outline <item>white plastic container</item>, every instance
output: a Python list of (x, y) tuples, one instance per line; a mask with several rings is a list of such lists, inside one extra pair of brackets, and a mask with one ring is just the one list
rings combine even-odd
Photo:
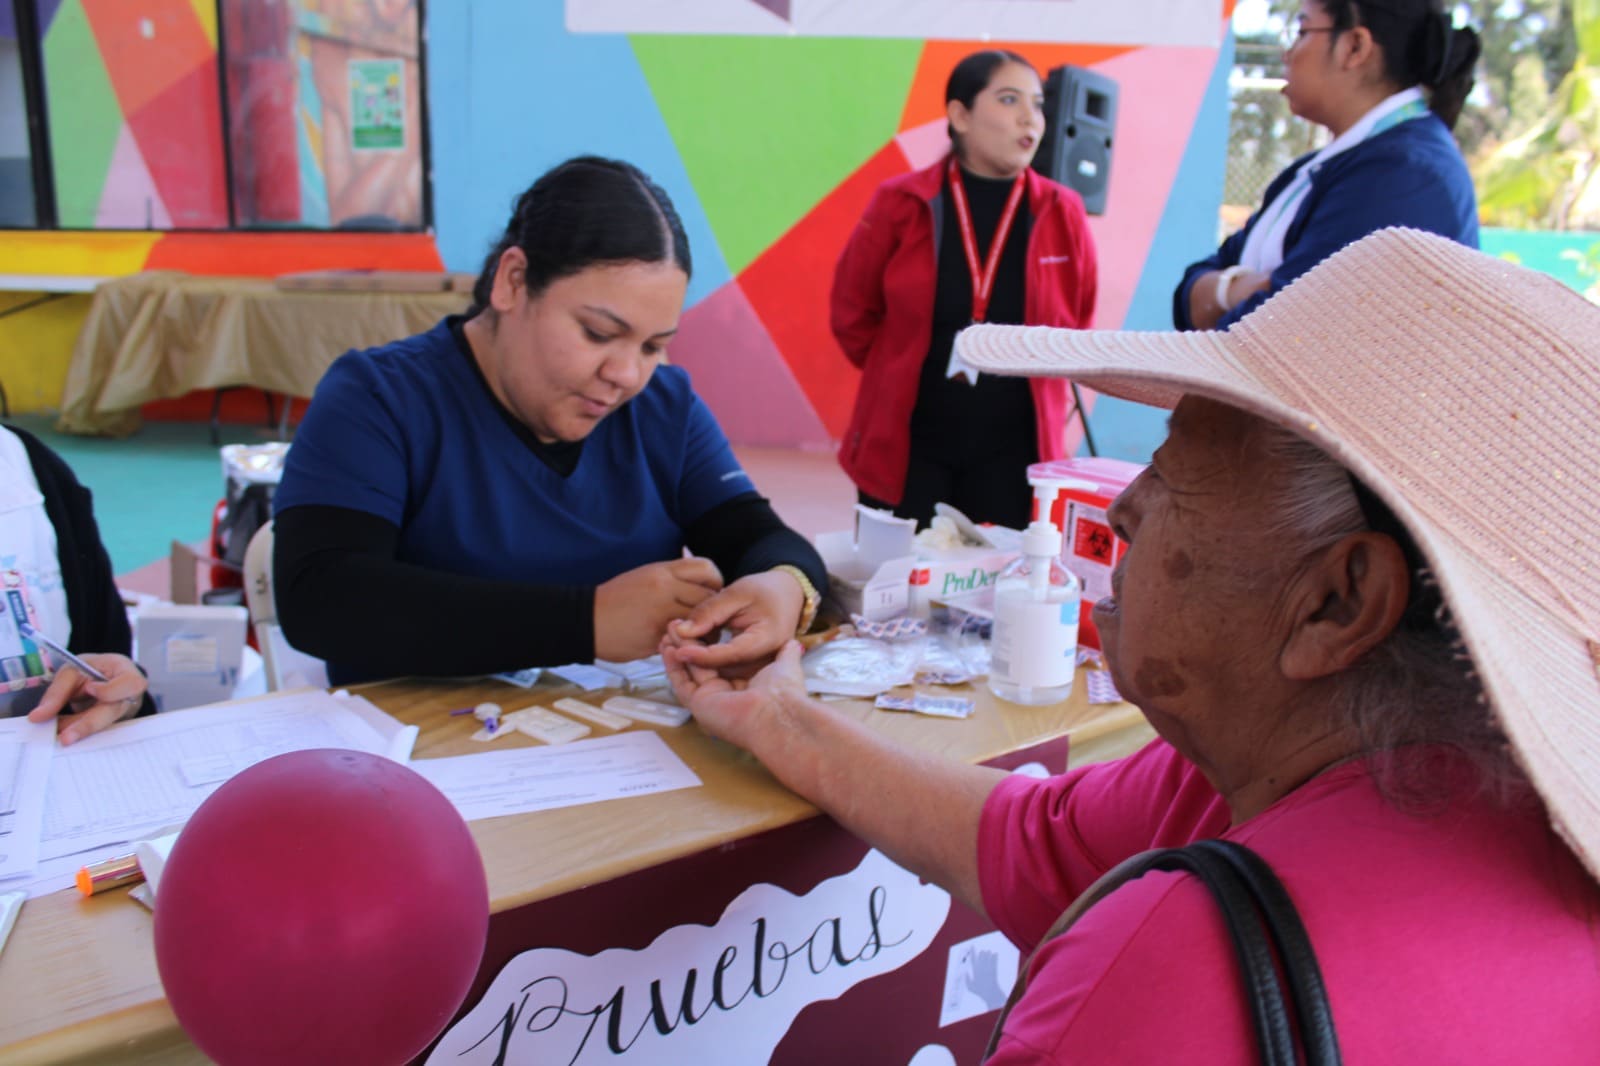
[(1060, 702), (1070, 696), (1076, 669), (1080, 590), (1078, 579), (1060, 563), (1061, 533), (1050, 520), (1055, 495), (1070, 483), (1052, 479), (1031, 479), (1039, 506), (1034, 509), (1037, 517), (1023, 534), (1021, 555), (1000, 573), (995, 588), (995, 616), (988, 687), (994, 695), (1009, 702), (1027, 705), (1046, 705)]

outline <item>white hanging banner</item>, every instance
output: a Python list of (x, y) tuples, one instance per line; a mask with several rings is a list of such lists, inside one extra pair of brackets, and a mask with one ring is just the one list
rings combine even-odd
[(1223, 4), (1217, 0), (694, 0), (566, 0), (566, 27), (572, 33), (778, 35), (870, 37), (1096, 44), (1101, 45), (1219, 47), (1224, 29)]
[(770, 884), (753, 885), (733, 900), (715, 925), (681, 925), (668, 930), (643, 950), (611, 949), (590, 957), (554, 947), (529, 950), (510, 959), (472, 1010), (448, 1031), (426, 1061), (430, 1064), (576, 1066), (585, 1064), (739, 1066), (768, 1061), (796, 1017), (808, 1004), (837, 998), (862, 981), (896, 970), (924, 952), (946, 923), (951, 897), (872, 850), (853, 871), (822, 882), (801, 897)]

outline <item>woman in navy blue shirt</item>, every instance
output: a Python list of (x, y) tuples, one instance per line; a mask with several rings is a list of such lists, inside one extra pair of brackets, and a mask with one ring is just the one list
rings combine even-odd
[(557, 166), (524, 193), (477, 282), (472, 309), (417, 336), (340, 358), (324, 377), (294, 441), (275, 500), (274, 566), (278, 616), (293, 646), (328, 660), (334, 683), (408, 674), (456, 676), (600, 659), (627, 661), (653, 653), (673, 620), (689, 619), (680, 635), (710, 639), (725, 626), (736, 638), (707, 652), (726, 662), (760, 661), (808, 622), (826, 575), (810, 543), (784, 525), (752, 485), (682, 369), (661, 364), (679, 320), (691, 268), (687, 237), (666, 193), (629, 164), (585, 156)]

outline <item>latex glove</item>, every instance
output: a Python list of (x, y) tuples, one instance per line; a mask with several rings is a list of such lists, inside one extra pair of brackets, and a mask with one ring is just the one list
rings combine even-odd
[(71, 665), (63, 665), (55, 674), (39, 703), (28, 715), (29, 721), (42, 722), (57, 719), (58, 737), (62, 744), (70, 744), (136, 713), (142, 704), (149, 683), (135, 663), (126, 656), (111, 653), (83, 654), (81, 659), (108, 677), (104, 682), (92, 680)]

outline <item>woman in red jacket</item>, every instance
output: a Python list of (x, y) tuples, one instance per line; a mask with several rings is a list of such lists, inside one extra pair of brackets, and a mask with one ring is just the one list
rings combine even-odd
[(1042, 83), (1033, 67), (1016, 53), (994, 50), (969, 55), (953, 69), (945, 91), (952, 153), (933, 167), (892, 179), (879, 187), (837, 263), (831, 299), (831, 327), (846, 355), (863, 373), (852, 419), (839, 453), (841, 464), (858, 487), (861, 502), (927, 523), (940, 500), (954, 505), (975, 520), (1020, 527), (1029, 521), (1031, 498), (1024, 471), (1029, 463), (1063, 457), (1068, 393), (1064, 380), (984, 377), (951, 361), (955, 332), (976, 321), (1084, 328), (1090, 324), (1096, 296), (1096, 255), (1078, 194), (1028, 169), (1044, 131)]

